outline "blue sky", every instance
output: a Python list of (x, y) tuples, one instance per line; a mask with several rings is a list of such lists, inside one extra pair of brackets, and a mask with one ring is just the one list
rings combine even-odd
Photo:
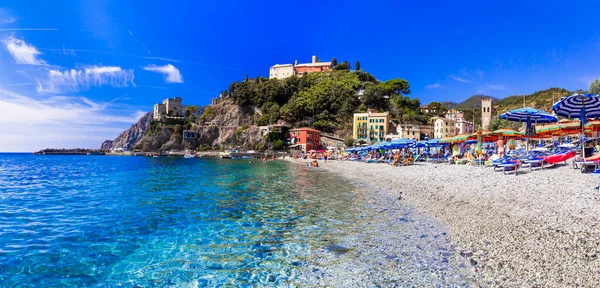
[(586, 89), (590, 81), (600, 75), (597, 65), (600, 54), (600, 26), (591, 12), (600, 8), (600, 2), (528, 1), (478, 1), (458, 3), (454, 1), (226, 1), (36, 1), (35, 5), (18, 0), (7, 0), (0, 2), (0, 151), (31, 151), (48, 147), (97, 147), (104, 139), (113, 139), (156, 103), (167, 97), (181, 96), (186, 104), (206, 104), (232, 81), (259, 75), (267, 77), (269, 66), (278, 63), (309, 62), (312, 54), (327, 62), (333, 57), (353, 63), (359, 59), (363, 68), (382, 80), (399, 77), (410, 81), (413, 96), (426, 103), (432, 101), (460, 101), (479, 93), (499, 97), (529, 93), (551, 87)]

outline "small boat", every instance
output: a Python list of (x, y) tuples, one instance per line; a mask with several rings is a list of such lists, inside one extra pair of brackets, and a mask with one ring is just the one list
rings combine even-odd
[(184, 158), (188, 159), (189, 158), (195, 158), (195, 156), (190, 154), (186, 154), (185, 153)]

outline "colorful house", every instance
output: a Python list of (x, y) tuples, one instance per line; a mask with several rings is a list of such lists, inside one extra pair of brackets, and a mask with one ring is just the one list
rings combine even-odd
[(362, 140), (368, 143), (375, 142), (384, 142), (388, 133), (388, 127), (390, 119), (389, 112), (378, 113), (372, 112), (368, 112), (366, 113), (355, 113), (353, 119), (353, 138), (357, 140)]
[(297, 150), (301, 150), (305, 152), (312, 150), (316, 150), (320, 148), (320, 134), (319, 136), (320, 131), (306, 127), (301, 128), (290, 129), (290, 136), (291, 148)]

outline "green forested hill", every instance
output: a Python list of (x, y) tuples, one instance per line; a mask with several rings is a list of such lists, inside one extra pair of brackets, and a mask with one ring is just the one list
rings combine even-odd
[(570, 91), (562, 88), (551, 88), (544, 90), (538, 91), (532, 94), (526, 95), (516, 95), (507, 97), (497, 101), (494, 104), (495, 112), (499, 115), (510, 110), (525, 107), (531, 107), (551, 112), (552, 105), (562, 97), (572, 94)]
[(293, 76), (283, 80), (261, 78), (259, 77), (251, 81), (246, 80), (232, 83), (229, 88), (224, 94), (232, 98), (235, 103), (243, 107), (257, 107), (254, 124), (259, 125), (271, 124), (281, 120), (303, 126), (308, 124), (313, 127), (322, 131), (330, 132), (352, 128), (352, 115), (356, 112), (364, 112), (370, 109), (377, 111), (390, 111), (393, 118), (408, 121), (418, 121), (424, 123), (428, 121), (429, 117), (420, 113), (420, 101), (404, 95), (410, 94), (410, 85), (406, 80), (396, 78), (384, 82), (378, 80), (372, 75), (364, 71), (351, 71), (344, 66), (329, 73), (317, 73), (305, 74), (300, 77)]

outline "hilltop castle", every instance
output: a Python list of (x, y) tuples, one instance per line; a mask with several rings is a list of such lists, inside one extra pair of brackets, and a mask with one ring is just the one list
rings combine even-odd
[(162, 101), (162, 104), (154, 104), (154, 110), (153, 119), (158, 120), (164, 120), (168, 117), (173, 117), (178, 118), (183, 117), (184, 112), (183, 109), (182, 100), (179, 96), (174, 98), (168, 98)]

